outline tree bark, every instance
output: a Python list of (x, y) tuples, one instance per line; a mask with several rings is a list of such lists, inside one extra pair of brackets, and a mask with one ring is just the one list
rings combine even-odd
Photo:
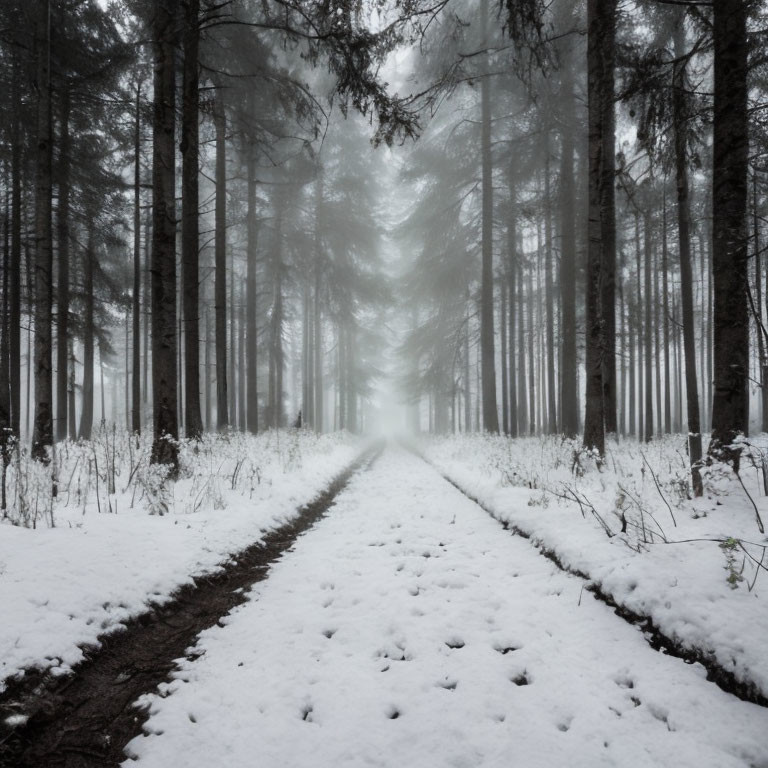
[(269, 390), (268, 394), (269, 408), (269, 423), (274, 429), (283, 426), (283, 384), (284, 362), (283, 339), (283, 297), (282, 293), (283, 267), (282, 241), (283, 215), (283, 191), (279, 189), (276, 193), (277, 198), (275, 202), (275, 238), (272, 262), (272, 287), (273, 295), (272, 310), (270, 320), (269, 355)]
[(714, 288), (713, 313), (714, 390), (712, 408), (712, 437), (709, 448), (710, 455), (733, 463), (734, 469), (738, 470), (740, 451), (733, 444), (739, 434), (746, 434), (748, 425), (748, 376), (749, 330), (747, 310), (747, 275), (748, 257), (746, 228), (748, 143), (747, 116), (747, 59), (746, 4), (741, 0), (718, 0), (713, 7), (714, 64), (713, 177), (713, 256), (712, 269)]
[(70, 282), (69, 267), (70, 255), (69, 251), (70, 185), (70, 140), (69, 131), (70, 103), (68, 85), (64, 83), (61, 91), (58, 184), (57, 237), (58, 241), (57, 328), (56, 415), (56, 440), (64, 440), (67, 436), (68, 426), (67, 411), (68, 407), (69, 355), (69, 326)]
[(229, 314), (229, 352), (227, 360), (228, 374), (227, 378), (229, 402), (229, 423), (231, 427), (237, 428), (238, 420), (238, 392), (237, 349), (237, 327), (236, 320), (237, 316), (234, 261), (234, 253), (230, 249), (229, 258), (229, 302), (228, 306)]
[(501, 362), (502, 410), (502, 430), (504, 434), (509, 434), (509, 396), (508, 387), (507, 344), (507, 290), (506, 281), (503, 275), (500, 285), (500, 295), (501, 301), (499, 323), (501, 332), (500, 345)]
[(247, 428), (246, 407), (246, 382), (245, 378), (246, 364), (246, 353), (245, 349), (246, 333), (246, 304), (245, 297), (247, 286), (242, 283), (240, 285), (240, 304), (238, 314), (238, 366), (239, 370), (238, 383), (238, 399), (239, 403), (238, 426), (240, 431), (245, 432)]
[(574, 155), (573, 129), (575, 123), (573, 81), (569, 58), (564, 61), (561, 102), (563, 127), (561, 131), (560, 200), (561, 259), (559, 275), (562, 313), (561, 337), (561, 430), (567, 437), (576, 437), (579, 424), (577, 376), (576, 307), (576, 231), (575, 208)]
[(766, 356), (766, 341), (762, 305), (762, 262), (760, 242), (760, 228), (759, 205), (757, 186), (757, 171), (753, 170), (753, 200), (752, 204), (754, 273), (755, 291), (754, 307), (758, 353), (758, 364), (760, 371), (760, 423), (762, 432), (768, 431), (768, 360)]
[(2, 471), (0, 508), (5, 519), (7, 506), (6, 493), (6, 477), (7, 469), (10, 459), (10, 449), (13, 443), (13, 435), (11, 423), (11, 395), (10, 382), (9, 307), (8, 294), (9, 290), (10, 252), (10, 187), (9, 180), (6, 174), (5, 185), (5, 212), (3, 232), (4, 236), (2, 270), (2, 298), (0, 322), (0, 451), (2, 463)]
[(217, 396), (217, 425), (219, 430), (225, 430), (229, 424), (228, 403), (227, 359), (227, 303), (226, 280), (226, 153), (225, 145), (226, 131), (226, 118), (221, 93), (217, 92), (214, 107), (214, 114), (216, 153), (215, 181), (216, 185), (215, 220), (215, 345)]
[(141, 82), (136, 89), (134, 128), (134, 214), (133, 219), (134, 233), (132, 315), (132, 337), (133, 343), (132, 356), (131, 409), (130, 430), (139, 435), (141, 431), (141, 293), (141, 169), (140, 161), (141, 141)]
[(169, 466), (170, 477), (178, 475), (178, 401), (176, 311), (177, 279), (176, 269), (175, 146), (175, 49), (178, 0), (157, 0), (154, 19), (154, 103), (153, 126), (153, 214), (151, 292), (152, 348), (152, 375), (154, 438), (151, 462)]
[(38, 16), (36, 26), (36, 45), (37, 67), (36, 75), (37, 113), (35, 244), (35, 332), (34, 355), (35, 381), (35, 407), (32, 455), (35, 459), (46, 462), (51, 461), (49, 450), (53, 445), (52, 319), (53, 288), (52, 279), (53, 256), (52, 239), (52, 140), (50, 58), (50, 0), (38, 0)]
[(248, 157), (247, 249), (246, 300), (246, 375), (247, 379), (246, 406), (247, 430), (255, 435), (258, 431), (259, 427), (258, 398), (258, 383), (257, 302), (257, 242), (256, 201), (256, 158), (254, 146), (248, 146)]
[(210, 431), (214, 429), (213, 420), (213, 392), (214, 388), (213, 365), (211, 347), (212, 326), (211, 317), (210, 306), (207, 304), (205, 314), (205, 365), (206, 387), (205, 410), (205, 420), (206, 428)]
[(510, 197), (510, 209), (507, 224), (507, 255), (506, 277), (508, 288), (508, 352), (509, 374), (509, 435), (515, 439), (518, 435), (518, 395), (516, 363), (516, 314), (517, 290), (516, 286), (517, 266), (517, 226), (516, 191), (512, 169), (510, 169), (509, 189)]
[(196, 440), (201, 438), (203, 430), (200, 399), (200, 365), (199, 358), (200, 342), (199, 319), (199, 71), (199, 0), (187, 0), (185, 7), (184, 35), (183, 39), (184, 55), (182, 99), (181, 153), (182, 157), (182, 230), (181, 234), (183, 294), (184, 364), (184, 418), (187, 436)]
[(691, 465), (692, 487), (695, 496), (702, 496), (703, 488), (699, 467), (702, 455), (698, 384), (696, 373), (696, 350), (694, 324), (692, 267), (691, 262), (688, 164), (684, 126), (688, 118), (686, 106), (686, 72), (683, 57), (686, 48), (682, 11), (679, 16), (674, 36), (675, 57), (677, 62), (674, 69), (673, 100), (675, 166), (677, 197), (677, 216), (679, 248), (681, 300), (687, 408), (689, 460)]
[(315, 398), (314, 412), (315, 430), (319, 433), (323, 432), (323, 405), (324, 401), (323, 380), (322, 333), (322, 303), (321, 299), (322, 279), (322, 242), (321, 238), (322, 228), (323, 178), (323, 168), (320, 162), (318, 169), (315, 192), (315, 239), (314, 282), (314, 317), (313, 321), (314, 339), (314, 376)]
[(85, 251), (83, 275), (83, 300), (84, 304), (83, 321), (83, 373), (80, 428), (78, 437), (83, 440), (90, 440), (92, 432), (94, 405), (94, 295), (93, 276), (95, 265), (93, 222), (89, 226)]
[(536, 409), (536, 389), (535, 372), (536, 364), (534, 336), (536, 332), (534, 322), (534, 302), (535, 300), (533, 288), (533, 267), (531, 266), (528, 271), (527, 278), (527, 314), (528, 336), (528, 403), (529, 415), (528, 422), (530, 435), (535, 435), (537, 426)]
[(518, 274), (517, 286), (518, 328), (518, 401), (519, 405), (518, 412), (518, 428), (519, 434), (524, 435), (528, 433), (528, 400), (526, 378), (525, 330), (525, 288), (524, 271), (522, 263), (517, 263)]
[(669, 309), (668, 264), (667, 210), (666, 193), (663, 200), (662, 247), (662, 283), (663, 343), (664, 371), (664, 434), (669, 434), (672, 428), (671, 383), (672, 374), (670, 366), (670, 342)]
[(20, 82), (21, 75), (17, 51), (14, 55), (13, 71), (11, 131), (12, 142), (11, 151), (11, 202), (12, 206), (9, 297), (9, 325), (10, 383), (11, 405), (10, 425), (15, 438), (20, 439), (21, 403), (21, 270), (22, 251), (21, 240), (22, 218), (22, 197), (21, 190), (22, 156), (21, 121), (22, 106)]
[[(464, 424), (465, 432), (470, 432), (472, 428), (471, 374), (470, 357), (470, 317), (471, 303), (469, 293), (469, 289), (467, 288), (465, 299), (465, 311), (463, 339), (463, 354), (464, 370), (463, 375), (464, 397)], [(418, 320), (416, 311), (414, 308), (414, 317), (413, 328), (417, 328)], [(418, 425), (419, 421), (418, 408), (417, 404), (417, 413), (415, 420)], [(418, 370), (418, 363), (416, 367)]]
[(547, 433), (552, 434), (557, 434), (557, 394), (555, 364), (555, 344), (554, 340), (555, 322), (553, 275), (552, 211), (550, 176), (549, 147), (547, 141), (547, 156), (545, 162), (545, 260), (546, 343), (547, 353), (546, 365), (547, 377)]
[[(483, 416), (483, 430), (497, 434), (499, 430), (496, 390), (494, 323), (493, 237), (493, 191), (491, 145), (491, 127), (490, 74), (485, 74), (481, 80), (481, 144), (482, 166), (482, 258), (481, 281), (481, 352)], [(482, 0), (481, 5), (482, 24), (487, 28), (487, 0)]]
[(615, 372), (615, 219), (614, 190), (615, 158), (614, 73), (616, 0), (588, 0), (588, 89), (589, 199), (587, 275), (586, 384), (586, 401), (584, 435), (584, 447), (596, 450), (602, 457), (605, 447), (605, 433), (616, 433)]
[(645, 310), (645, 334), (644, 338), (645, 350), (645, 377), (644, 390), (645, 394), (644, 441), (648, 442), (652, 441), (654, 430), (653, 403), (653, 369), (652, 365), (653, 355), (652, 351), (653, 347), (652, 298), (651, 280), (652, 266), (652, 231), (650, 214), (647, 210), (644, 214), (644, 238), (645, 284), (644, 288)]

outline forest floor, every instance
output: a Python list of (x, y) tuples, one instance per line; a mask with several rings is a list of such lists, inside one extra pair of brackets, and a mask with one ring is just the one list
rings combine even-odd
[[(726, 551), (713, 546), (720, 559), (711, 578), (707, 558), (695, 565), (701, 573), (698, 598), (681, 556), (673, 562), (655, 559), (652, 543), (641, 542), (630, 511), (628, 533), (607, 536), (598, 516), (616, 526), (603, 504), (614, 491), (607, 479), (586, 470), (578, 488), (593, 501), (596, 515), (580, 516), (578, 506), (541, 502), (543, 481), (513, 484), (498, 473), (492, 438), (474, 442), (428, 441), (419, 448), (439, 470), (401, 448), (391, 447), (348, 480), (345, 474), (291, 526), (262, 538), (263, 545), (240, 557), (199, 587), (219, 590), (220, 597), (206, 601), (191, 589), (94, 652), (59, 689), (38, 702), (37, 714), (8, 741), (29, 749), (26, 765), (111, 766), (128, 738), (126, 764), (154, 768), (208, 768), (212, 766), (467, 766), (663, 766), (713, 768), (768, 765), (768, 708), (740, 699), (762, 701), (767, 663), (759, 658), (765, 642), (749, 629), (739, 649), (731, 636), (727, 599), (744, 599), (760, 631), (767, 616), (758, 581), (732, 589), (733, 562), (724, 569)], [(684, 660), (657, 651), (659, 636), (692, 649), (697, 638), (709, 671), (690, 655)], [(524, 457), (510, 463), (521, 476), (544, 458), (521, 440)], [(742, 699), (708, 681), (719, 668)], [(114, 726), (100, 709), (116, 702), (124, 725)], [(85, 726), (85, 740), (69, 732), (68, 722)], [(158, 628), (170, 638), (166, 647), (151, 639)], [(644, 509), (642, 489), (625, 487)], [(617, 612), (605, 602), (630, 603)], [(692, 600), (695, 630), (685, 606)], [(659, 501), (646, 513), (660, 517)], [(700, 614), (707, 601), (714, 617)], [(198, 621), (199, 603), (209, 603)], [(729, 516), (727, 530), (739, 533)]]

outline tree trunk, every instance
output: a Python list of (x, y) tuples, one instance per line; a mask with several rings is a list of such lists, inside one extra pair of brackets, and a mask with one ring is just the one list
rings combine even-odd
[[(464, 396), (464, 413), (465, 431), (470, 433), (472, 426), (472, 411), (470, 371), (470, 323), (471, 303), (468, 288), (465, 297), (465, 312), (463, 340), (464, 373), (463, 374)], [(414, 309), (414, 319), (413, 328), (417, 327), (417, 317)]]
[(662, 420), (662, 394), (661, 371), (661, 354), (659, 333), (661, 324), (660, 311), (661, 304), (659, 292), (658, 270), (659, 266), (658, 244), (653, 247), (653, 272), (652, 276), (653, 286), (653, 336), (656, 398), (655, 404), (656, 408), (656, 434), (660, 435), (663, 429)]
[(149, 404), (150, 390), (150, 358), (151, 339), (150, 335), (151, 321), (151, 277), (152, 267), (151, 258), (152, 222), (154, 209), (148, 207), (145, 220), (144, 233), (144, 267), (143, 290), (143, 351), (142, 374), (142, 401), (145, 406)]
[(588, 0), (588, 79), (589, 207), (587, 274), (586, 378), (587, 382), (584, 437), (584, 445), (604, 455), (605, 433), (616, 433), (615, 372), (615, 225), (614, 192), (615, 158), (614, 73), (616, 0)]
[(74, 349), (74, 342), (71, 338), (68, 351), (70, 360), (69, 365), (69, 369), (68, 390), (67, 394), (68, 400), (68, 434), (71, 440), (75, 440), (77, 436), (76, 405), (76, 378), (75, 374), (76, 360)]
[(673, 89), (675, 166), (677, 197), (677, 217), (680, 264), (680, 280), (687, 409), (689, 458), (691, 466), (693, 492), (695, 496), (701, 496), (703, 492), (702, 480), (699, 469), (702, 453), (698, 384), (696, 372), (696, 349), (694, 323), (693, 284), (691, 257), (688, 165), (685, 124), (688, 118), (686, 103), (687, 78), (683, 58), (685, 51), (685, 35), (683, 23), (683, 13), (679, 12), (674, 40), (676, 60)]
[(518, 276), (517, 285), (518, 329), (518, 401), (519, 405), (518, 412), (518, 429), (520, 436), (528, 433), (528, 408), (527, 403), (528, 399), (527, 392), (525, 358), (525, 316), (524, 312), (525, 304), (525, 295), (524, 272), (522, 263), (517, 263)]
[(246, 382), (245, 378), (246, 364), (246, 352), (245, 348), (246, 332), (246, 292), (247, 288), (241, 281), (240, 288), (240, 303), (238, 315), (238, 366), (239, 370), (238, 385), (238, 399), (239, 403), (238, 426), (241, 432), (245, 432), (247, 428), (246, 407)]
[(9, 300), (10, 240), (10, 185), (6, 174), (6, 185), (4, 228), (4, 240), (2, 270), (2, 303), (0, 307), (2, 314), (0, 318), (0, 451), (2, 463), (1, 495), (0, 506), (3, 518), (7, 517), (6, 482), (7, 469), (10, 459), (10, 448), (13, 442), (13, 435), (11, 421), (10, 356), (9, 333)]
[(642, 266), (642, 254), (640, 238), (640, 213), (636, 211), (634, 216), (636, 271), (636, 303), (635, 307), (636, 325), (635, 331), (637, 370), (637, 405), (638, 427), (637, 431), (638, 439), (642, 440), (644, 436), (644, 367), (643, 353), (644, 343), (643, 301), (642, 290), (643, 275)]
[(748, 143), (747, 116), (747, 59), (746, 4), (740, 0), (718, 0), (713, 7), (714, 62), (713, 197), (713, 257), (712, 268), (714, 288), (713, 319), (714, 391), (712, 409), (712, 436), (709, 454), (731, 462), (737, 471), (740, 452), (733, 444), (739, 434), (746, 434), (748, 423), (748, 376), (749, 330), (747, 310), (747, 275), (748, 257), (746, 224)]
[(10, 356), (11, 425), (14, 436), (18, 439), (20, 435), (21, 404), (21, 269), (22, 249), (21, 245), (22, 213), (21, 175), (22, 171), (22, 153), (21, 124), (22, 106), (20, 82), (21, 74), (18, 62), (18, 51), (14, 56), (12, 92), (13, 103), (11, 120), (12, 124), (11, 169), (11, 195), (12, 201), (9, 301), (9, 316), (10, 334), (9, 342)]
[[(626, 345), (626, 326), (625, 311), (624, 288), (623, 280), (620, 279), (618, 286), (618, 292), (617, 306), (620, 325), (619, 326), (619, 342), (622, 352), (620, 356), (619, 387), (619, 417), (618, 421), (619, 435), (626, 435), (627, 397), (627, 383), (626, 378), (627, 368), (624, 354), (624, 350)], [(618, 266), (618, 275), (624, 275), (623, 250), (619, 248), (619, 254), (620, 260)]]
[(141, 431), (141, 284), (141, 168), (140, 164), (141, 136), (141, 82), (136, 88), (134, 138), (134, 215), (133, 219), (134, 231), (134, 248), (132, 310), (132, 333), (133, 345), (132, 356), (131, 411), (130, 430), (138, 435)]
[(207, 305), (205, 315), (205, 364), (206, 386), (205, 417), (205, 422), (206, 428), (210, 431), (214, 429), (212, 412), (213, 406), (213, 397), (214, 383), (212, 354), (211, 350), (212, 344), (211, 340), (212, 332), (212, 327), (210, 307), (211, 306)]
[(509, 434), (509, 403), (508, 380), (507, 351), (508, 347), (507, 342), (507, 290), (506, 281), (502, 275), (502, 280), (500, 286), (500, 296), (501, 300), (499, 321), (501, 332), (500, 342), (502, 384), (502, 430), (504, 434)]
[(517, 238), (515, 192), (514, 182), (511, 177), (509, 185), (511, 200), (511, 205), (507, 225), (507, 240), (508, 260), (506, 270), (506, 277), (508, 288), (508, 320), (509, 324), (508, 333), (509, 394), (509, 435), (515, 439), (518, 435), (518, 395), (516, 363), (516, 311), (517, 293), (516, 284), (517, 266), (516, 245)]
[(762, 432), (768, 431), (768, 359), (766, 359), (766, 341), (762, 305), (762, 262), (760, 242), (760, 228), (759, 205), (757, 187), (757, 172), (756, 169), (753, 173), (753, 202), (752, 206), (753, 220), (753, 243), (755, 294), (755, 310), (756, 333), (758, 352), (758, 364), (760, 371), (760, 423)]
[(650, 213), (646, 211), (644, 215), (644, 251), (645, 269), (644, 273), (645, 283), (644, 289), (645, 311), (645, 333), (644, 337), (645, 353), (645, 374), (644, 389), (645, 395), (644, 432), (643, 436), (645, 443), (652, 440), (654, 431), (653, 408), (653, 371), (652, 362), (653, 358), (652, 345), (653, 338), (652, 309), (652, 291), (651, 287), (652, 259), (652, 238)]
[[(337, 331), (338, 363), (338, 368), (337, 372), (338, 378), (339, 421), (339, 429), (342, 430), (346, 429), (346, 403), (347, 397), (346, 382), (346, 348), (344, 327), (339, 325)], [(434, 432), (434, 426), (432, 418), (433, 409), (430, 405), (430, 432)], [(430, 392), (430, 403), (433, 403), (433, 396)]]
[(248, 146), (248, 166), (247, 240), (246, 309), (246, 406), (247, 430), (254, 434), (258, 433), (259, 425), (258, 402), (258, 373), (257, 358), (258, 354), (257, 333), (257, 243), (256, 198), (256, 158), (254, 146)]
[(273, 296), (270, 323), (269, 348), (270, 352), (269, 361), (269, 423), (274, 429), (283, 426), (283, 372), (284, 364), (283, 341), (283, 309), (282, 282), (283, 276), (282, 249), (283, 207), (282, 190), (278, 190), (276, 194), (277, 198), (275, 202), (275, 241), (273, 245), (272, 268), (271, 276)]
[(314, 410), (315, 430), (323, 433), (323, 367), (322, 344), (322, 304), (321, 299), (322, 277), (322, 245), (321, 236), (323, 192), (323, 173), (322, 164), (319, 164), (315, 193), (315, 255), (314, 268), (314, 317), (313, 321), (314, 339), (314, 373), (315, 403)]
[(225, 141), (226, 137), (226, 118), (221, 94), (217, 93), (215, 98), (214, 115), (216, 154), (215, 179), (216, 189), (215, 220), (215, 334), (217, 397), (217, 425), (219, 430), (226, 429), (229, 423), (228, 408), (227, 357), (227, 303), (226, 280), (226, 169)]
[(632, 298), (627, 290), (627, 337), (628, 359), (628, 432), (629, 436), (634, 437), (636, 433), (636, 381), (634, 323), (635, 323)]
[(669, 307), (668, 266), (667, 208), (666, 197), (665, 193), (663, 205), (662, 260), (662, 282), (663, 342), (664, 370), (664, 433), (669, 434), (672, 428), (672, 419), (671, 396), (672, 384), (671, 380), (672, 374), (670, 366), (670, 344)]
[(534, 320), (534, 302), (535, 300), (533, 288), (533, 267), (531, 266), (528, 271), (527, 278), (527, 314), (528, 336), (528, 401), (529, 415), (528, 422), (530, 435), (535, 435), (537, 423), (536, 414), (536, 389), (535, 378), (536, 358), (534, 352), (535, 345), (534, 340), (535, 331)]
[[(482, 165), (482, 255), (481, 288), (481, 338), (483, 425), (485, 431), (495, 433), (499, 432), (496, 386), (494, 328), (493, 234), (493, 191), (491, 145), (491, 126), (490, 75), (486, 74), (481, 80), (481, 143)], [(481, 0), (482, 22), (487, 29), (488, 8), (487, 0)]]
[(94, 240), (93, 224), (91, 218), (87, 238), (83, 274), (83, 301), (84, 305), (83, 320), (83, 373), (80, 428), (79, 437), (83, 440), (90, 440), (92, 432), (94, 405), (94, 298), (93, 275), (95, 267)]
[(70, 149), (69, 120), (70, 106), (68, 86), (64, 83), (61, 94), (58, 178), (58, 206), (57, 215), (58, 259), (57, 318), (56, 427), (55, 432), (57, 440), (64, 440), (67, 435), (68, 420), (67, 416), (68, 400), (67, 395), (69, 375), (69, 285), (70, 281), (69, 266), (70, 168)]
[(311, 426), (309, 402), (313, 395), (310, 390), (310, 378), (309, 374), (310, 366), (310, 314), (311, 314), (308, 279), (305, 274), (301, 297), (302, 305), (301, 328), (302, 341), (301, 362), (301, 380), (302, 392), (300, 408), (303, 426)]
[(237, 315), (235, 283), (236, 279), (234, 268), (234, 253), (230, 250), (229, 259), (229, 327), (230, 331), (229, 354), (227, 361), (228, 371), (227, 379), (229, 400), (229, 424), (236, 429), (238, 422), (238, 409), (237, 396), (238, 392), (237, 369), (236, 363), (237, 359), (237, 328), (236, 321)]
[(155, 53), (154, 72), (153, 156), (153, 209), (151, 297), (152, 343), (152, 378), (154, 435), (152, 463), (169, 465), (172, 478), (178, 474), (178, 399), (176, 313), (177, 277), (176, 271), (175, 142), (175, 51), (178, 0), (157, 0), (153, 31)]
[(35, 409), (32, 445), (32, 457), (48, 463), (53, 442), (52, 322), (53, 287), (52, 282), (53, 251), (52, 244), (52, 138), (50, 64), (50, 0), (38, 0), (38, 16), (36, 24), (36, 45), (37, 67), (36, 75), (37, 107), (36, 188), (35, 235), (35, 332), (34, 355), (35, 381)]
[(184, 364), (184, 380), (185, 402), (184, 418), (187, 437), (200, 440), (203, 430), (200, 400), (199, 327), (199, 74), (199, 0), (186, 0), (183, 43), (184, 51), (182, 103), (181, 149), (182, 161), (182, 230), (181, 234), (183, 294)]
[(547, 412), (548, 417), (547, 426), (547, 433), (552, 434), (557, 434), (557, 390), (555, 376), (555, 344), (554, 340), (555, 322), (553, 275), (552, 212), (552, 207), (550, 181), (549, 147), (547, 141), (547, 155), (545, 163), (545, 290), (546, 316), (546, 339), (547, 357), (546, 361), (547, 379), (547, 397), (548, 401)]
[(603, 140), (599, 183), (602, 274), (601, 275), (602, 289), (601, 293), (602, 317), (604, 324), (603, 376), (605, 433), (617, 437), (616, 366), (616, 324), (615, 320), (616, 246), (615, 202), (615, 115), (614, 74), (616, 19), (616, 0), (595, 0), (604, 14), (602, 43), (600, 54), (602, 61), (600, 92), (601, 123)]
[(562, 104), (564, 128), (561, 133), (560, 206), (561, 259), (559, 276), (562, 312), (561, 337), (561, 430), (568, 437), (576, 437), (579, 424), (577, 374), (576, 305), (576, 239), (573, 129), (575, 124), (573, 82), (570, 59), (566, 59), (562, 75)]

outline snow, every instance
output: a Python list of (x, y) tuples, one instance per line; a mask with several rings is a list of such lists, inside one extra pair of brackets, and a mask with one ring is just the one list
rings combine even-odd
[[(759, 562), (768, 538), (757, 531), (753, 505), (731, 471), (715, 466), (704, 471), (705, 493), (701, 500), (688, 499), (685, 436), (673, 436), (642, 446), (628, 440), (611, 445), (602, 472), (581, 452), (578, 443), (557, 438), (526, 438), (514, 440), (499, 436), (463, 435), (421, 441), (420, 450), (432, 464), (495, 515), (525, 533), (540, 547), (553, 551), (565, 566), (586, 574), (619, 604), (652, 620), (668, 637), (715, 658), (720, 665), (768, 696), (768, 660), (765, 653), (765, 639), (768, 635), (768, 577), (735, 544), (733, 569), (729, 569), (723, 539), (740, 540)], [(757, 444), (742, 461), (742, 480), (764, 519), (768, 519), (768, 500), (763, 493), (761, 475), (749, 465), (759, 464), (765, 448)], [(591, 511), (561, 497), (575, 491), (584, 504), (590, 503), (615, 535), (610, 538)], [(629, 522), (627, 534), (620, 534), (621, 511)]]
[(359, 473), (338, 497), (330, 514), (303, 536), (223, 622), (201, 634), (196, 647), (204, 655), (180, 661), (174, 679), (140, 702), (151, 710), (145, 733), (129, 743), (127, 765), (143, 768), (206, 768), (217, 765), (304, 766), (409, 766), (470, 768), (501, 766), (596, 768), (600, 766), (702, 768), (768, 765), (767, 710), (735, 699), (704, 679), (704, 669), (652, 651), (641, 634), (583, 589), (583, 580), (563, 573), (522, 538), (513, 536), (420, 459), (392, 447), (367, 471)]
[[(53, 508), (56, 527), (27, 528), (0, 524), (0, 592), (2, 596), (2, 620), (0, 624), (0, 681), (28, 667), (50, 668), (54, 674), (64, 673), (83, 658), (82, 646), (95, 643), (98, 635), (119, 628), (124, 620), (144, 611), (151, 603), (161, 603), (192, 577), (215, 571), (229, 555), (262, 538), (264, 532), (285, 522), (329, 483), (361, 450), (360, 442), (343, 433), (320, 437), (307, 432), (266, 432), (258, 436), (207, 436), (201, 446), (184, 445), (182, 458), (183, 478), (171, 486), (171, 496), (163, 499), (169, 508), (167, 515), (150, 514), (152, 494), (130, 479), (126, 445), (117, 442), (117, 493), (107, 497), (103, 480), (97, 505), (94, 482), (89, 490), (86, 479), (95, 479), (95, 469), (86, 470), (89, 454), (98, 452), (97, 464), (104, 468), (103, 443), (67, 444), (59, 453), (59, 478), (65, 478)], [(10, 485), (30, 482), (26, 476), (11, 478)], [(146, 439), (134, 459), (150, 450)]]

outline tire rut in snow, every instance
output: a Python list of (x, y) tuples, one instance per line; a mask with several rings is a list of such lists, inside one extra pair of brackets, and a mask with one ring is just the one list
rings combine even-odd
[(617, 602), (611, 594), (603, 590), (602, 585), (585, 572), (570, 566), (563, 561), (555, 550), (532, 538), (530, 534), (509, 521), (501, 519), (489, 508), (434, 465), (413, 446), (406, 443), (404, 447), (431, 467), (447, 482), (501, 525), (503, 529), (528, 541), (539, 554), (553, 562), (560, 570), (585, 582), (585, 589), (614, 611), (616, 615), (628, 623), (641, 629), (647, 642), (654, 650), (682, 660), (687, 664), (700, 663), (706, 670), (708, 680), (727, 692), (746, 702), (768, 707), (768, 699), (756, 684), (739, 678), (715, 659), (713, 654), (698, 648), (689, 647), (670, 637), (659, 628), (650, 616), (636, 613)]
[[(5, 768), (101, 768), (117, 766), (126, 759), (122, 748), (140, 733), (149, 713), (134, 704), (141, 695), (154, 691), (160, 683), (168, 680), (178, 658), (184, 657), (200, 632), (218, 622), (223, 616), (247, 599), (247, 588), (267, 577), (270, 565), (295, 543), (296, 539), (321, 519), (358, 469), (370, 467), (383, 450), (379, 447), (363, 453), (289, 523), (266, 534), (262, 540), (235, 554), (220, 572), (197, 578), (194, 584), (181, 587), (172, 600), (126, 622), (126, 629), (100, 637), (100, 647), (86, 653), (86, 658), (68, 678), (57, 678), (33, 670), (17, 681), (12, 681), (0, 698), (0, 767)], [(25, 723), (13, 727), (9, 725), (22, 716), (29, 716)]]

